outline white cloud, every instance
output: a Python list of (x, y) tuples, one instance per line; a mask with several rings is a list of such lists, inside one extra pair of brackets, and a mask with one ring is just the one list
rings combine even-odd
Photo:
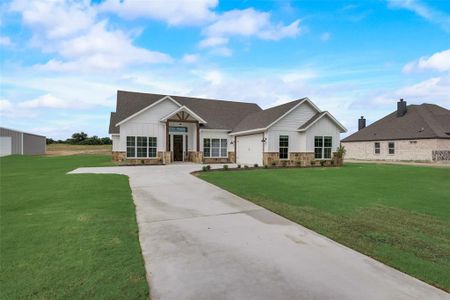
[(64, 60), (55, 59), (51, 60), (45, 64), (35, 66), (39, 69), (50, 71), (81, 71), (104, 70), (111, 70), (120, 69), (128, 65), (140, 63), (165, 63), (173, 61), (168, 55), (160, 52), (151, 51), (133, 46), (131, 40), (125, 33), (120, 30), (110, 31), (106, 29), (106, 20), (94, 25), (90, 30), (83, 35), (61, 41), (57, 46), (56, 50)]
[(296, 20), (290, 24), (286, 26), (285, 26), (280, 23), (275, 25), (269, 26), (265, 29), (264, 29), (257, 35), (262, 39), (269, 40), (273, 40), (275, 41), (286, 38), (290, 38), (298, 36), (301, 32), (301, 30), (299, 26), (300, 24), (300, 20)]
[(202, 47), (213, 47), (219, 45), (225, 45), (228, 41), (228, 37), (235, 36), (241, 36), (248, 37), (255, 36), (264, 40), (279, 40), (285, 38), (298, 36), (301, 32), (300, 24), (300, 20), (296, 20), (287, 26), (280, 23), (274, 24), (270, 19), (272, 14), (265, 12), (261, 12), (251, 8), (242, 10), (234, 10), (228, 11), (217, 17), (216, 21), (204, 29), (203, 34), (207, 37), (201, 41), (199, 45)]
[(439, 24), (442, 28), (448, 31), (450, 30), (450, 15), (444, 13), (428, 6), (418, 0), (387, 0), (389, 7), (394, 8), (399, 8), (408, 10), (413, 12), (423, 18), (433, 23)]
[(203, 39), (199, 44), (200, 47), (203, 48), (208, 47), (212, 47), (219, 46), (227, 44), (229, 40), (228, 38), (220, 37), (208, 37), (210, 38)]
[(450, 108), (450, 76), (443, 76), (441, 77), (434, 77), (409, 86), (403, 87), (396, 91), (396, 96), (404, 98), (410, 98), (421, 101), (425, 101), (435, 103), (447, 104), (445, 105)]
[(8, 36), (0, 36), (0, 45), (6, 47), (10, 47), (14, 45), (14, 44)]
[(199, 60), (199, 56), (195, 54), (185, 54), (182, 59), (183, 62), (186, 63), (190, 64), (193, 63), (197, 62)]
[(41, 96), (40, 96), (32, 100), (21, 102), (18, 105), (18, 107), (23, 108), (35, 109), (36, 108), (69, 108), (78, 106), (77, 103), (72, 103), (65, 101), (50, 94), (46, 94)]
[(320, 35), (320, 39), (323, 41), (327, 41), (331, 39), (331, 35), (332, 36), (330, 32), (325, 32)]
[(198, 70), (194, 70), (192, 73), (204, 80), (209, 84), (213, 86), (215, 86), (219, 85), (223, 82), (224, 78), (224, 76), (222, 72), (218, 70), (210, 70), (206, 71)]
[(380, 93), (372, 98), (372, 104), (377, 105), (393, 106), (398, 99), (403, 98), (410, 104), (420, 104), (425, 102), (432, 103), (446, 107), (450, 107), (450, 75), (445, 75), (447, 76), (433, 77), (414, 84), (401, 87), (391, 91)]
[(450, 71), (450, 49), (449, 49), (436, 53), (429, 57), (422, 57), (417, 61), (411, 62), (404, 66), (403, 71), (407, 73), (417, 70), (426, 70), (426, 69), (439, 71), (443, 72), (446, 71)]
[(232, 54), (232, 50), (230, 48), (226, 47), (215, 47), (209, 52), (214, 55), (226, 57), (230, 57)]
[(304, 70), (300, 71), (292, 72), (287, 72), (287, 73), (281, 76), (282, 81), (286, 83), (292, 83), (300, 81), (303, 81), (315, 78), (317, 77), (317, 73), (313, 70)]
[(63, 38), (77, 33), (88, 28), (94, 23), (95, 17), (95, 13), (91, 8), (88, 1), (82, 1), (78, 2), (66, 0), (56, 0), (52, 1), (40, 0), (15, 0), (11, 3), (10, 10), (21, 13), (23, 22), (35, 31), (43, 32), (46, 38), (51, 39)]
[(58, 54), (46, 63), (33, 66), (39, 70), (65, 72), (96, 72), (122, 69), (130, 65), (139, 64), (168, 63), (172, 61), (171, 57), (163, 53), (134, 46), (133, 41), (134, 36), (119, 29), (110, 29), (107, 20), (98, 21), (95, 10), (87, 0), (79, 2), (67, 0), (43, 1), (32, 1), (16, 0), (10, 6), (11, 10), (21, 13), (23, 22), (31, 28), (33, 36), (30, 42), (32, 46), (39, 48), (46, 53), (53, 53)]
[(131, 0), (107, 0), (98, 6), (99, 11), (109, 12), (113, 12), (125, 19), (133, 19), (141, 17), (154, 19), (166, 22), (170, 25), (193, 24), (200, 24), (213, 19), (214, 18), (214, 14), (211, 10), (217, 6), (219, 0), (198, 0), (186, 2), (185, 0), (171, 0), (169, 1), (163, 0), (141, 1)]
[(13, 105), (12, 104), (9, 100), (4, 99), (0, 99), (0, 112), (5, 112), (11, 109)]

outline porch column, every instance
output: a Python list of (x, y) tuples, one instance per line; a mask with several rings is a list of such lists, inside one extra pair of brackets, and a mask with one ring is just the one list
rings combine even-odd
[(166, 121), (166, 152), (169, 152), (170, 150), (170, 143), (169, 128), (169, 121)]
[(199, 128), (199, 123), (197, 120), (196, 125), (196, 149), (198, 153), (200, 150), (200, 136), (199, 131), (200, 133)]

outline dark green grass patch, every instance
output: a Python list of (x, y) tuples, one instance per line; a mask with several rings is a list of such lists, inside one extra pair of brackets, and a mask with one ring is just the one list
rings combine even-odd
[(125, 299), (148, 298), (149, 293), (139, 244), (135, 212), (127, 177), (119, 175), (67, 175), (65, 173), (81, 166), (101, 166), (110, 165), (110, 156), (84, 156), (40, 157), (12, 156), (0, 159), (1, 188), (0, 197), (0, 228), (1, 298), (38, 298), (42, 299), (59, 298), (63, 299), (68, 298)]
[(237, 172), (201, 172), (200, 177), (229, 191), (252, 201), (328, 237), (420, 279), (450, 291), (450, 169), (443, 168), (367, 164), (349, 164), (341, 168), (324, 168), (257, 170)]

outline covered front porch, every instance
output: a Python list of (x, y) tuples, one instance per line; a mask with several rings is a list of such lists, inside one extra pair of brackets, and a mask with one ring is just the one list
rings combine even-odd
[(202, 163), (203, 159), (202, 153), (200, 150), (200, 127), (207, 122), (183, 105), (177, 110), (173, 112), (169, 115), (161, 119), (161, 122), (165, 123), (166, 133), (165, 139), (166, 141), (165, 150), (170, 161), (166, 161), (166, 163), (177, 162), (187, 162)]

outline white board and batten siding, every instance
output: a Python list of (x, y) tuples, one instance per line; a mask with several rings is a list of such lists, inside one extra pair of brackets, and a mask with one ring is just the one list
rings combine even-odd
[(256, 164), (261, 165), (263, 164), (263, 142), (262, 144), (263, 134), (259, 132), (258, 134), (241, 136), (236, 136), (236, 162), (239, 164), (248, 165), (252, 165)]
[(266, 152), (279, 152), (279, 135), (285, 135), (289, 136), (289, 152), (306, 152), (306, 135), (297, 131), (299, 127), (313, 117), (317, 112), (311, 105), (305, 102), (292, 111), (291, 112), (268, 129), (266, 139), (267, 137), (267, 148)]
[(121, 151), (120, 144), (120, 135), (118, 134), (113, 134), (111, 135), (112, 145), (112, 151)]
[(177, 109), (178, 107), (170, 98), (159, 103), (153, 107), (143, 112), (124, 123), (120, 125), (120, 131), (119, 146), (117, 147), (113, 144), (113, 149), (121, 149), (116, 151), (126, 151), (126, 136), (149, 136), (157, 138), (157, 151), (165, 151), (166, 141), (166, 131), (165, 124), (160, 122), (161, 119)]
[(340, 131), (336, 124), (328, 117), (324, 116), (318, 121), (309, 128), (306, 132), (306, 144), (307, 152), (314, 152), (314, 140), (315, 136), (332, 136), (332, 151), (334, 152), (340, 143)]

